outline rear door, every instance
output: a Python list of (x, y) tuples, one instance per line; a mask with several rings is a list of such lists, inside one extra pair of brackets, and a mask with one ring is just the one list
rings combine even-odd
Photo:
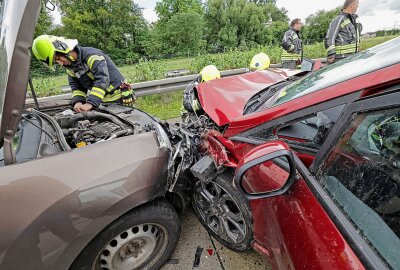
[[(357, 102), (348, 107), (339, 121), (339, 125), (328, 137), (322, 147), (312, 167), (315, 177), (310, 174), (302, 163), (297, 159), (298, 167), (302, 177), (283, 195), (249, 201), (253, 210), (254, 229), (254, 239), (265, 248), (274, 266), (281, 269), (360, 269), (365, 268), (380, 269), (387, 268), (400, 269), (400, 229), (400, 92), (387, 94)], [(264, 164), (257, 164), (244, 173), (249, 186), (254, 186), (260, 182), (260, 175), (256, 178), (252, 176), (262, 168), (266, 173), (262, 176), (266, 179), (275, 176)]]

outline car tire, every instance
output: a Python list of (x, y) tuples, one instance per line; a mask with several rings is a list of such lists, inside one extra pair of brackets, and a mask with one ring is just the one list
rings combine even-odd
[(207, 184), (198, 180), (195, 185), (192, 200), (192, 205), (195, 213), (202, 224), (211, 235), (219, 242), (228, 248), (235, 251), (243, 251), (248, 250), (251, 246), (253, 237), (252, 218), (250, 207), (246, 199), (232, 184), (233, 175), (230, 173), (223, 173)]
[(109, 225), (92, 240), (79, 255), (69, 270), (87, 270), (136, 269), (159, 269), (164, 265), (174, 251), (179, 239), (180, 233), (180, 219), (171, 204), (163, 200), (158, 200), (139, 207), (122, 216)]

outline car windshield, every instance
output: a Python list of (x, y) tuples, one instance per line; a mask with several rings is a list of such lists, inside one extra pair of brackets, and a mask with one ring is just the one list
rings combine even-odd
[(362, 52), (353, 55), (334, 64), (329, 65), (317, 71), (311, 73), (299, 80), (285, 86), (264, 102), (262, 106), (259, 106), (257, 111), (261, 111), (267, 109), (303, 96), (326, 88), (331, 86), (368, 73), (396, 64), (400, 62), (400, 55), (398, 52), (398, 48), (400, 45), (400, 37), (392, 40)]

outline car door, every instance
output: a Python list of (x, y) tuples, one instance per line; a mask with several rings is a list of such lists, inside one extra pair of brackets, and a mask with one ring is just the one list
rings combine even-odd
[(314, 160), (317, 153), (330, 132), (332, 130), (341, 114), (346, 106), (359, 97), (360, 92), (354, 93), (330, 100), (323, 103), (308, 107), (295, 112), (264, 123), (252, 129), (234, 137), (235, 140), (243, 140), (257, 144), (265, 143), (273, 138), (277, 138), (287, 143), (291, 148), (308, 168)]
[[(400, 247), (400, 123), (400, 92), (387, 94), (356, 102), (348, 107), (339, 121), (339, 125), (328, 137), (317, 156), (310, 173), (295, 155), (298, 178), (289, 189), (288, 184), (293, 180), (293, 169), (282, 164), (290, 164), (290, 156), (275, 155), (269, 142), (249, 155), (259, 156), (254, 160), (249, 156), (245, 157), (235, 176), (236, 185), (249, 197), (253, 213), (255, 248), (268, 256), (274, 267), (278, 269), (383, 269), (387, 268), (400, 269), (400, 260), (398, 254)], [(257, 151), (267, 152), (267, 155), (257, 155)]]

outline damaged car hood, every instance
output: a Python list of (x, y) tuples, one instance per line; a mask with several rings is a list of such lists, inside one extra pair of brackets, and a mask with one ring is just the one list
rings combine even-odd
[(243, 115), (244, 107), (250, 98), (260, 91), (274, 84), (284, 80), (291, 76), (295, 75), (301, 72), (300, 70), (276, 69), (267, 69), (269, 70), (261, 71), (251, 72), (240, 75), (214, 80), (197, 85), (197, 91), (201, 105), (204, 110), (215, 123), (220, 126), (228, 124), (234, 119)]

